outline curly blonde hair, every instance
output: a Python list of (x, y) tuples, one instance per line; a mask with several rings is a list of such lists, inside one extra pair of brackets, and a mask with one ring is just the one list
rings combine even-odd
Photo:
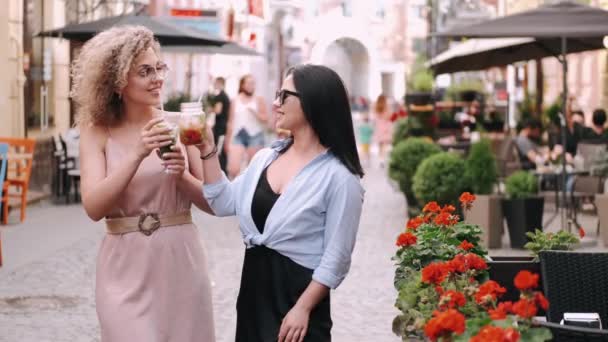
[(79, 55), (72, 65), (72, 77), (73, 83), (71, 96), (77, 107), (77, 113), (76, 124), (81, 125), (97, 125), (108, 126), (113, 125), (120, 121), (122, 116), (120, 108), (122, 101), (118, 95), (127, 84), (127, 77), (134, 61), (140, 54), (151, 47), (160, 56), (160, 46), (149, 29), (142, 26), (120, 26), (103, 31), (85, 43)]

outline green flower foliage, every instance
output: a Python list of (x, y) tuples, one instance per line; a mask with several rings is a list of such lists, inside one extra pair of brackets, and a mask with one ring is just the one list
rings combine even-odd
[(548, 250), (571, 250), (574, 245), (579, 243), (580, 241), (578, 237), (571, 233), (566, 231), (560, 231), (556, 233), (545, 233), (542, 231), (537, 229), (534, 233), (530, 232), (526, 233), (530, 241), (523, 246), (533, 254), (536, 260), (540, 252)]

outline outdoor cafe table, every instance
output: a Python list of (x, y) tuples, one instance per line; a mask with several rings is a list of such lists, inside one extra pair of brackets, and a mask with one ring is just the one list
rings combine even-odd
[[(547, 226), (553, 222), (557, 216), (559, 212), (560, 194), (561, 187), (565, 186), (561, 182), (562, 169), (561, 168), (557, 169), (547, 168), (534, 170), (534, 174), (538, 177), (539, 189), (541, 185), (543, 180), (549, 181), (556, 185), (554, 186), (555, 204), (555, 210), (552, 215), (547, 221), (543, 223), (543, 227)], [(579, 176), (589, 175), (591, 173), (587, 170), (566, 170), (566, 177)], [(567, 218), (568, 222), (572, 222), (579, 226), (574, 217), (574, 211), (568, 208), (567, 213)]]

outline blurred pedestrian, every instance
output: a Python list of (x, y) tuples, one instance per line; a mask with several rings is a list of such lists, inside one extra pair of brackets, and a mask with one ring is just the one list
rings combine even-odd
[(391, 119), (391, 111), (386, 96), (382, 94), (378, 96), (378, 97), (374, 105), (373, 113), (374, 117), (374, 140), (379, 149), (379, 157), (381, 166), (384, 166), (386, 157), (386, 153), (387, 147), (392, 143), (393, 126), (393, 122)]
[(255, 90), (255, 79), (250, 75), (245, 75), (240, 79), (238, 93), (231, 103), (230, 112), (228, 120), (227, 141), (230, 144), (228, 156), (228, 175), (230, 179), (234, 179), (240, 172), (243, 162), (248, 164), (254, 154), (264, 146), (265, 142), (264, 132), (266, 123), (268, 119), (266, 106), (262, 97), (254, 96)]
[(365, 113), (362, 117), (362, 121), (358, 127), (358, 139), (360, 146), (360, 151), (363, 162), (364, 161), (367, 163), (370, 159), (370, 147), (372, 140), (374, 129), (369, 117), (369, 114)]
[[(215, 144), (218, 144), (218, 141), (221, 136), (226, 136), (228, 120), (229, 120), (230, 104), (230, 100), (225, 91), (225, 79), (222, 77), (217, 77), (214, 81), (214, 87), (212, 97), (213, 109), (215, 116), (215, 122), (213, 127), (213, 131), (215, 139)], [(225, 147), (229, 144), (224, 141), (224, 146), (220, 146), (223, 150), (219, 155), (221, 170), (226, 171), (227, 161), (227, 154), (228, 148)]]

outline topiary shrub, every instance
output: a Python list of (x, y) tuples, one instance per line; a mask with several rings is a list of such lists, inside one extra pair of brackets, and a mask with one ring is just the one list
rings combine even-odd
[(461, 193), (468, 188), (467, 181), (465, 177), (465, 162), (456, 154), (446, 152), (442, 152), (431, 156), (424, 160), (418, 167), (413, 178), (413, 190), (416, 197), (419, 202), (424, 203), (435, 201), (441, 203), (451, 204), (458, 207), (458, 199)]
[(418, 205), (412, 189), (412, 179), (420, 163), (430, 156), (441, 152), (441, 149), (437, 145), (425, 138), (407, 138), (396, 145), (392, 150), (390, 155), (389, 170), (389, 176), (393, 179), (398, 182), (400, 189), (404, 194), (408, 202), (408, 207), (411, 213), (415, 212)]
[(505, 181), (505, 191), (508, 197), (512, 199), (521, 199), (533, 197), (538, 193), (538, 183), (537, 179), (535, 175), (531, 173), (526, 171), (521, 170), (514, 173), (508, 177)]
[(498, 178), (498, 173), (495, 156), (491, 148), (490, 140), (484, 139), (472, 145), (466, 160), (465, 173), (465, 177), (470, 185), (473, 193), (483, 195), (491, 194)]

